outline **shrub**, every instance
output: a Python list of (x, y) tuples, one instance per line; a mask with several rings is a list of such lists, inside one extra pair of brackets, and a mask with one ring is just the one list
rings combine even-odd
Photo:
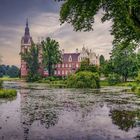
[(118, 74), (111, 74), (109, 75), (107, 80), (108, 80), (109, 85), (115, 85), (121, 82), (120, 77)]
[(136, 86), (132, 86), (131, 91), (134, 92), (136, 91), (137, 87)]
[(75, 74), (70, 75), (68, 78), (67, 83), (67, 87), (74, 88), (98, 88), (100, 87), (100, 83), (98, 82), (100, 82), (98, 73), (94, 73), (87, 71), (83, 71), (79, 72)]
[(41, 75), (39, 74), (38, 73), (33, 75), (33, 74), (29, 72), (29, 73), (26, 79), (28, 83), (29, 82), (35, 82), (40, 80), (41, 79)]
[(13, 89), (1, 89), (0, 92), (0, 98), (11, 98), (16, 96), (17, 95), (17, 91)]
[(139, 70), (138, 75), (135, 80), (136, 80), (137, 83), (140, 83), (140, 72)]
[(3, 85), (3, 81), (1, 79), (0, 82), (0, 90), (3, 86), (1, 85)]

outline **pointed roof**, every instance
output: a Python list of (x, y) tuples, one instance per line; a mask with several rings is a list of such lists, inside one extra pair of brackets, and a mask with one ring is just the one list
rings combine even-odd
[(30, 35), (28, 24), (28, 19), (26, 19), (26, 23), (25, 32), (25, 36), (28, 35)]
[(33, 42), (31, 35), (30, 37), (30, 32), (28, 24), (28, 19), (26, 19), (26, 24), (24, 36), (23, 35), (22, 40), (24, 44), (28, 44), (32, 42)]

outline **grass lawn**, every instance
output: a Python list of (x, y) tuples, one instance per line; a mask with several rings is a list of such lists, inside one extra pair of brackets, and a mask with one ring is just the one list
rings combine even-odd
[(17, 81), (21, 79), (19, 78), (11, 78), (7, 76), (3, 76), (5, 77), (1, 77), (0, 80), (5, 81)]

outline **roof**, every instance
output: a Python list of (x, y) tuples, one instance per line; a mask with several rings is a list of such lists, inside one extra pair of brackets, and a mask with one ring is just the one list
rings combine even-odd
[(28, 44), (30, 40), (31, 43), (32, 41), (32, 37), (26, 35), (22, 37), (22, 39), (24, 43), (24, 44)]
[(62, 55), (63, 61), (64, 62), (68, 62), (71, 55), (72, 61), (73, 62), (74, 61), (78, 61), (78, 56), (79, 58), (80, 53), (65, 53)]
[(27, 18), (26, 24), (24, 36), (23, 35), (22, 40), (24, 44), (29, 44), (27, 43), (32, 42), (32, 36), (31, 38), (30, 33), (28, 25), (28, 20)]

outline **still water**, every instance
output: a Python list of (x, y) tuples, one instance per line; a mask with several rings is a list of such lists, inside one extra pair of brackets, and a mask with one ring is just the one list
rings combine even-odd
[(127, 93), (125, 89), (120, 87), (108, 87), (97, 90), (85, 89), (87, 90), (79, 89), (64, 89), (48, 88), (43, 84), (32, 85), (34, 84), (27, 85), (26, 83), (12, 82), (5, 82), (5, 88), (16, 88), (18, 92), (17, 97), (11, 100), (6, 100), (0, 99), (0, 140), (140, 140), (140, 98), (130, 93)]

